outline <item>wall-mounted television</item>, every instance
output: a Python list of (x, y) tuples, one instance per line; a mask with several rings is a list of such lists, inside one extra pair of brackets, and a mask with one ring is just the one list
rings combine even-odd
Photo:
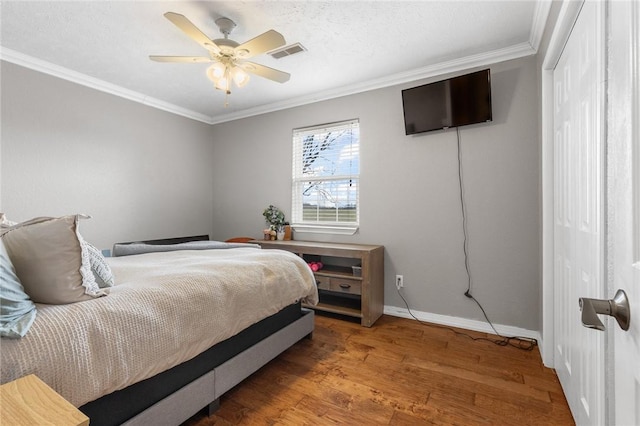
[(491, 86), (490, 69), (476, 72), (428, 84), (408, 89), (402, 90), (402, 95), (406, 134), (408, 135), (466, 125), (492, 121)]

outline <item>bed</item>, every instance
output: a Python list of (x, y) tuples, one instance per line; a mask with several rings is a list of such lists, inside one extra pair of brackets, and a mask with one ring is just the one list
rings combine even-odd
[(313, 332), (313, 312), (301, 307), (301, 303), (317, 304), (317, 291), (313, 274), (302, 260), (289, 252), (261, 249), (253, 244), (220, 244), (216, 249), (196, 247), (205, 236), (120, 244), (120, 250), (142, 245), (143, 252), (106, 259), (116, 279), (107, 296), (72, 304), (56, 305), (37, 304), (37, 317), (27, 335), (23, 339), (2, 339), (2, 384), (33, 372), (89, 417), (91, 425), (139, 424), (178, 425), (203, 408), (216, 409), (220, 396), (282, 352)]

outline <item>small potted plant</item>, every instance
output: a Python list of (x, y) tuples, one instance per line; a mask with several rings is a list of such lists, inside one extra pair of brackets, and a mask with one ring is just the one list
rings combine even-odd
[(265, 217), (265, 221), (269, 224), (269, 234), (271, 237), (271, 239), (275, 239), (276, 235), (278, 240), (284, 239), (284, 234), (285, 216), (283, 212), (279, 209), (272, 205), (268, 205), (270, 206), (263, 211), (263, 216)]

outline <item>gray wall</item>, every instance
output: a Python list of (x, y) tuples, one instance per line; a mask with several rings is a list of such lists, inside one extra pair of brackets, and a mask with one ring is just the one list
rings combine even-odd
[(92, 215), (92, 219), (81, 223), (81, 231), (87, 240), (101, 248), (110, 248), (114, 242), (210, 232), (213, 202), (212, 185), (212, 147), (210, 126), (8, 63), (0, 61), (2, 100), (1, 188), (0, 211), (6, 212), (10, 220), (21, 221), (37, 216), (56, 216), (81, 212)]
[[(404, 307), (394, 287), (394, 275), (404, 274), (406, 297), (413, 310), (479, 320), (483, 317), (474, 303), (463, 296), (467, 283), (464, 268), (455, 129), (405, 137), (400, 90), (442, 78), (414, 82), (212, 126), (179, 117), (13, 65), (2, 62), (2, 125), (0, 207), (15, 221), (37, 216), (87, 212), (95, 217), (82, 225), (83, 236), (103, 249), (118, 241), (209, 232), (215, 240), (244, 235), (260, 237), (264, 224), (261, 211), (272, 203), (291, 215), (291, 132), (293, 128), (354, 118), (361, 120), (361, 225), (357, 235), (335, 237), (331, 240), (381, 244), (385, 246), (385, 305)], [(468, 222), (472, 291), (494, 322), (539, 331), (539, 205), (538, 94), (535, 56), (492, 65), (494, 122), (460, 128)], [(300, 233), (296, 238), (326, 240), (331, 237)]]
[[(277, 204), (290, 218), (291, 204), (291, 132), (293, 128), (354, 118), (361, 120), (361, 220), (359, 233), (353, 236), (334, 236), (331, 240), (385, 245), (385, 305), (404, 307), (395, 289), (394, 276), (404, 274), (405, 294), (413, 310), (480, 320), (482, 315), (475, 303), (463, 296), (467, 286), (462, 249), (462, 228), (457, 169), (456, 129), (405, 137), (400, 90), (440, 78), (377, 90), (213, 126), (214, 152), (214, 237), (218, 239), (242, 235), (260, 237), (264, 224), (261, 213), (268, 204)], [(483, 305), (494, 323), (539, 330), (540, 277), (539, 262), (539, 184), (538, 115), (536, 59), (532, 57), (492, 65), (493, 123), (461, 127), (464, 186), (467, 206), (472, 293)], [(328, 236), (316, 234), (297, 234), (297, 239), (328, 240)]]

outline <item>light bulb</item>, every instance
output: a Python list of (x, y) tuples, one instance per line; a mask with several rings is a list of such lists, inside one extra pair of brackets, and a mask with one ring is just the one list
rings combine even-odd
[(216, 83), (222, 78), (223, 78), (226, 72), (226, 67), (223, 63), (219, 62), (217, 62), (210, 66), (207, 70), (207, 75), (212, 81)]
[(215, 88), (221, 90), (225, 91), (229, 91), (229, 81), (226, 77), (222, 76), (224, 77), (220, 78), (216, 81), (215, 82)]
[(250, 78), (248, 74), (241, 68), (237, 66), (233, 68), (232, 68), (230, 73), (235, 83), (239, 88), (244, 86), (248, 83)]

